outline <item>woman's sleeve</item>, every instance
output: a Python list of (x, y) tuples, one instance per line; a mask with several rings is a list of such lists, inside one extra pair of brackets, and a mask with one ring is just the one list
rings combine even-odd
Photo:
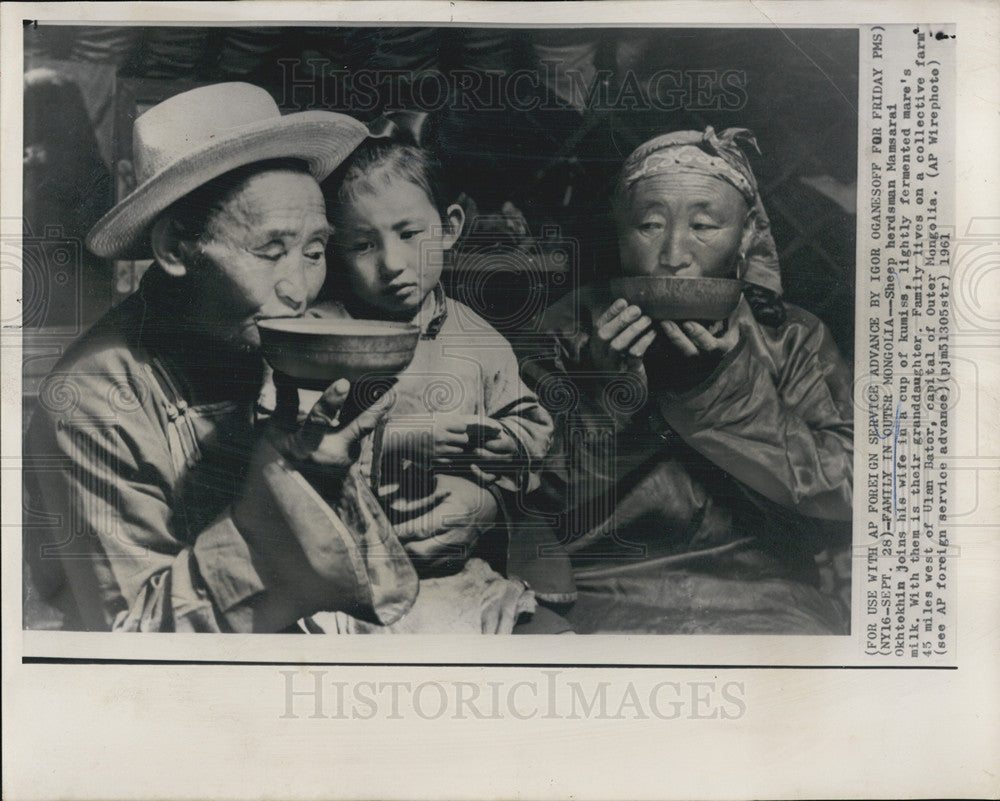
[(609, 376), (588, 367), (586, 354), (590, 335), (585, 324), (588, 316), (579, 310), (584, 303), (571, 294), (548, 309), (541, 326), (550, 336), (545, 345), (522, 355), (521, 372), (526, 383), (538, 396), (543, 406), (550, 412), (554, 422), (553, 442), (542, 475), (541, 492), (536, 499), (551, 508), (561, 510), (574, 508), (608, 492), (617, 480), (614, 443), (617, 433), (645, 399), (645, 392), (626, 375)]
[(852, 520), (853, 452), (852, 373), (839, 354), (826, 327), (818, 320), (798, 310), (782, 332), (776, 348), (764, 346), (765, 333), (753, 323), (744, 324), (740, 342), (706, 382), (683, 394), (667, 394), (660, 399), (660, 410), (667, 423), (692, 447), (744, 484), (773, 502), (807, 516), (833, 520)]

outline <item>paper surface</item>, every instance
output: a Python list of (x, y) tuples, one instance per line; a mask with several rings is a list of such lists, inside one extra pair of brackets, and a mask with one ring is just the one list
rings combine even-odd
[[(1000, 11), (995, 4), (711, 3), (494, 4), (429, 2), (374, 4), (4, 4), (2, 26), (3, 458), (4, 784), (8, 798), (491, 798), (996, 797), (1000, 792), (1000, 730), (996, 670), (1000, 647), (996, 481), (1000, 450), (996, 413), (1000, 327), (999, 56)], [(857, 82), (843, 102), (856, 105), (855, 175), (817, 173), (801, 183), (856, 223), (853, 320), (855, 427), (854, 536), (850, 636), (629, 636), (325, 638), (284, 635), (135, 635), (26, 630), (21, 613), (21, 397), (38, 377), (28, 365), (63, 347), (74, 331), (40, 343), (20, 336), (32, 292), (58, 305), (62, 284), (33, 288), (22, 233), (22, 147), (32, 120), (23, 120), (24, 31), (18, 21), (90, 25), (299, 28), (303, 38), (322, 27), (543, 27), (744, 29), (748, 52), (780, 39), (802, 49), (801, 31), (848, 30), (857, 32)], [(698, 77), (684, 103), (724, 103), (756, 88), (725, 72), (725, 53), (706, 58), (729, 91), (697, 99)], [(113, 292), (128, 294), (138, 266), (119, 262)], [(571, 79), (555, 77), (555, 86), (570, 103), (588, 104)], [(788, 75), (785, 91), (810, 103), (803, 76)], [(821, 82), (828, 51), (803, 49)], [(797, 234), (809, 247), (824, 235), (806, 219)], [(795, 158), (793, 134), (773, 157)], [(620, 95), (615, 114), (638, 114)], [(104, 151), (118, 141), (110, 131), (97, 142)], [(823, 119), (824, 109), (811, 109), (802, 120)]]

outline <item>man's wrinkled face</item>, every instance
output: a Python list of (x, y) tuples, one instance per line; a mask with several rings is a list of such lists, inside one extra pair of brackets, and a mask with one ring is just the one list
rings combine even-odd
[(682, 277), (734, 277), (740, 247), (748, 245), (752, 222), (747, 204), (740, 192), (728, 183), (708, 175), (689, 172), (677, 172), (650, 176), (639, 180), (628, 191), (626, 207), (618, 210), (619, 245), (622, 269), (626, 275), (670, 275)]
[(250, 176), (212, 213), (196, 249), (190, 273), (195, 285), (196, 320), (204, 324), (206, 335), (246, 350), (254, 350), (261, 344), (255, 322), (260, 319), (301, 315), (319, 292), (326, 275), (325, 248), (331, 232), (320, 187), (310, 175), (287, 170), (271, 170)]

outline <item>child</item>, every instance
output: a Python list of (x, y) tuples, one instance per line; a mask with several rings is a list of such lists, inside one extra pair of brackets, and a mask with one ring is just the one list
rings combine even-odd
[[(552, 419), (519, 378), (517, 361), (508, 342), (472, 309), (446, 296), (439, 281), (446, 257), (461, 233), (465, 217), (459, 205), (446, 203), (435, 161), (422, 148), (383, 137), (364, 142), (325, 184), (333, 227), (330, 301), (323, 304), (322, 315), (414, 322), (423, 331), (412, 362), (394, 384), (395, 398), (381, 442), (381, 464), (372, 465), (373, 437), (366, 439), (359, 462), (375, 484), (403, 542), (419, 566), (452, 571), (468, 558), (467, 548), (491, 522), (489, 510), (496, 507), (504, 515), (513, 496), (529, 487), (532, 469), (546, 454), (552, 438)], [(440, 550), (447, 542), (456, 544), (445, 556)], [(366, 394), (363, 379), (357, 391)]]

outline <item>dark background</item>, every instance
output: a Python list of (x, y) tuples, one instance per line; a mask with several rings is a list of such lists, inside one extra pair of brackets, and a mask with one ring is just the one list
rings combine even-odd
[[(424, 142), (440, 154), (456, 194), (462, 191), (481, 217), (464, 246), (475, 274), (459, 269), (446, 278), (453, 292), (511, 334), (535, 311), (579, 281), (613, 273), (616, 255), (607, 202), (616, 171), (632, 148), (654, 135), (675, 129), (740, 126), (755, 132), (763, 154), (752, 158), (781, 258), (787, 300), (813, 311), (827, 323), (848, 360), (853, 350), (858, 36), (854, 29), (622, 29), (298, 28), (82, 27), (25, 25), (25, 323), (40, 332), (63, 331), (70, 337), (135, 288), (143, 263), (107, 263), (86, 254), (81, 243), (90, 226), (130, 188), (131, 126), (136, 115), (162, 99), (200, 84), (241, 79), (266, 87), (286, 111), (321, 106), (372, 121), (392, 102), (396, 108), (418, 107), (408, 76), (421, 73), (449, 91), (423, 125)], [(633, 94), (617, 105), (574, 103), (559, 69), (576, 68), (611, 100), (634, 76), (637, 87), (658, 70), (677, 70), (700, 86), (656, 107)], [(483, 110), (461, 110), (459, 83), (478, 73), (509, 78), (519, 69), (539, 77), (522, 82), (516, 100)], [(363, 98), (337, 91), (337, 80), (361, 70), (397, 71)], [(521, 212), (530, 236), (508, 231), (500, 211), (506, 202)], [(30, 368), (26, 349), (26, 391), (52, 360), (43, 357)], [(722, 80), (739, 80), (741, 92), (724, 91)], [(555, 264), (551, 254), (570, 254), (572, 263)], [(544, 73), (543, 58), (559, 67)]]

